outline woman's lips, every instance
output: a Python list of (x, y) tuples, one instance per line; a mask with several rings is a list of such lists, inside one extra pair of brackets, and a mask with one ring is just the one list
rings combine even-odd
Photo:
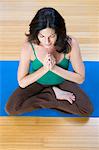
[(45, 45), (45, 47), (49, 48), (53, 46), (51, 45)]

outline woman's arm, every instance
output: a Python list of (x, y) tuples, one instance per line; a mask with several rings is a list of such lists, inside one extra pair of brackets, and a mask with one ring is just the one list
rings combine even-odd
[(28, 75), (29, 68), (30, 64), (30, 47), (29, 47), (30, 45), (26, 42), (25, 42), (22, 49), (21, 48), (20, 62), (18, 68), (17, 77), (19, 86), (22, 88), (24, 88), (38, 80), (38, 79), (44, 75), (47, 71), (44, 67), (44, 66), (42, 67), (38, 70), (33, 73), (32, 73)]
[(20, 87), (23, 88), (24, 88), (33, 83), (43, 76), (47, 71), (45, 73), (44, 67), (41, 67), (40, 69), (31, 74), (25, 76), (19, 80), (18, 81)]
[(56, 65), (53, 67), (51, 71), (57, 74), (67, 80), (69, 80), (75, 82), (79, 84), (83, 83), (83, 82), (85, 78), (85, 69), (84, 64), (81, 57), (79, 45), (76, 39), (74, 37), (72, 40), (72, 49), (70, 53), (70, 59), (72, 66), (74, 70), (74, 72), (69, 71), (62, 68)]

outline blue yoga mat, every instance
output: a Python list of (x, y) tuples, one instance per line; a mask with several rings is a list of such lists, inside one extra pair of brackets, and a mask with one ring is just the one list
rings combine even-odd
[[(0, 116), (8, 116), (4, 109), (6, 103), (9, 97), (12, 93), (18, 86), (17, 77), (17, 72), (19, 61), (0, 61)], [(87, 93), (90, 98), (94, 108), (94, 111), (91, 117), (99, 117), (99, 62), (93, 61), (85, 61), (84, 64), (85, 64), (86, 72), (86, 77), (84, 83), (79, 86)], [(31, 112), (24, 113), (24, 114), (18, 116), (33, 116), (50, 117), (77, 117), (77, 115), (69, 114), (64, 113), (54, 109), (48, 109), (42, 108), (44, 109), (38, 109)], [(72, 70), (71, 64), (70, 63), (69, 70)]]

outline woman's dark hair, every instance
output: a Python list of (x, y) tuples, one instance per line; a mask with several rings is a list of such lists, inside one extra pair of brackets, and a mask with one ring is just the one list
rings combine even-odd
[(29, 25), (30, 26), (29, 30), (29, 34), (24, 34), (28, 37), (27, 41), (29, 42), (33, 41), (35, 43), (39, 45), (40, 43), (39, 38), (38, 40), (38, 35), (39, 31), (48, 27), (54, 29), (56, 34), (57, 34), (57, 39), (54, 45), (56, 48), (57, 52), (62, 53), (60, 52), (67, 53), (71, 51), (71, 40), (72, 40), (66, 33), (66, 31), (65, 22), (63, 18), (58, 12), (58, 11), (53, 8), (49, 7), (45, 7), (40, 9), (39, 9)]

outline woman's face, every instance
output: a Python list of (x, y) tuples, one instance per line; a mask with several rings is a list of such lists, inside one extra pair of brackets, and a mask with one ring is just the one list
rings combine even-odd
[(47, 49), (52, 48), (53, 48), (55, 41), (56, 43), (57, 36), (54, 29), (50, 28), (47, 28), (40, 30), (38, 34), (38, 38), (40, 42), (40, 44), (46, 48), (49, 48)]

